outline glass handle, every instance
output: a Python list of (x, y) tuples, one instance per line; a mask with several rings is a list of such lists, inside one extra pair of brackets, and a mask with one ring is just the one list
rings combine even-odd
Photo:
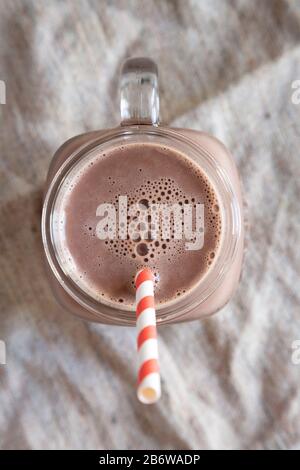
[(158, 72), (157, 65), (150, 58), (130, 58), (124, 62), (121, 70), (120, 85), (120, 99), (121, 125), (144, 124), (157, 126), (159, 122), (159, 104), (158, 81)]

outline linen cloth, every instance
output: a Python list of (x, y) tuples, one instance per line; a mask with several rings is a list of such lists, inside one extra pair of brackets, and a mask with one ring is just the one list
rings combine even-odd
[[(296, 0), (206, 0), (57, 1), (3, 0), (0, 4), (0, 79), (6, 82), (6, 104), (1, 104), (0, 255), (0, 339), (6, 343), (6, 365), (0, 365), (0, 448), (7, 449), (270, 449), (300, 448), (300, 366), (292, 362), (292, 343), (300, 337), (299, 296), (300, 235), (299, 204), (300, 197), (299, 130), (300, 105), (294, 104), (292, 82), (300, 78), (300, 5)], [(221, 139), (233, 153), (242, 177), (251, 228), (241, 284), (234, 298), (223, 311), (205, 321), (160, 327), (159, 342), (164, 395), (159, 403), (150, 407), (138, 403), (135, 393), (136, 371), (136, 341), (134, 329), (88, 324), (70, 315), (56, 304), (44, 274), (40, 232), (42, 190), (51, 156), (60, 144), (76, 134), (117, 125), (119, 121), (118, 76), (121, 63), (128, 56), (151, 56), (157, 62), (160, 73), (161, 114), (165, 123), (207, 131)]]

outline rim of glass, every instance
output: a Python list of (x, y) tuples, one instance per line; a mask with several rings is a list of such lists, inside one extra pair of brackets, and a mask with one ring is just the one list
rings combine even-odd
[(227, 227), (222, 232), (220, 244), (216, 258), (204, 277), (189, 291), (183, 296), (175, 300), (157, 306), (157, 323), (164, 323), (174, 319), (178, 320), (189, 312), (195, 309), (209, 297), (219, 287), (227, 272), (237, 252), (238, 240), (241, 233), (241, 211), (230, 180), (223, 168), (216, 164), (213, 155), (199, 144), (191, 140), (174, 129), (143, 125), (141, 126), (131, 126), (112, 129), (84, 144), (74, 151), (61, 166), (53, 178), (45, 196), (42, 215), (42, 238), (47, 261), (56, 279), (66, 292), (81, 306), (94, 314), (100, 322), (116, 322), (129, 325), (134, 325), (135, 321), (134, 307), (120, 306), (116, 307), (95, 299), (82, 290), (76, 283), (63, 269), (58, 259), (53, 239), (51, 219), (52, 212), (57, 196), (66, 176), (81, 158), (86, 157), (96, 150), (103, 151), (103, 147), (117, 145), (127, 144), (138, 142), (142, 138), (144, 142), (160, 143), (181, 152), (196, 162), (211, 182), (217, 193), (221, 209), (222, 227)]

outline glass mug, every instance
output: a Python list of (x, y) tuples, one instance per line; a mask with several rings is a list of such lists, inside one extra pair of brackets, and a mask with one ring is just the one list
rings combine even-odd
[[(163, 173), (164, 161), (175, 162), (173, 155), (182, 155), (186, 165), (178, 175), (183, 178), (194, 164), (209, 184), (217, 198), (216, 208), (221, 224), (217, 247), (204, 272), (193, 286), (170, 299), (156, 303), (157, 324), (173, 323), (203, 318), (220, 310), (231, 298), (238, 284), (242, 266), (244, 239), (244, 223), (241, 187), (238, 173), (231, 155), (218, 140), (204, 132), (166, 127), (159, 124), (159, 102), (157, 65), (149, 58), (132, 58), (124, 62), (122, 69), (120, 83), (121, 124), (116, 128), (91, 132), (71, 138), (58, 149), (53, 158), (48, 173), (42, 216), (42, 235), (48, 275), (55, 296), (63, 307), (81, 318), (95, 322), (119, 325), (135, 325), (134, 298), (132, 303), (110, 298), (88, 284), (89, 268), (94, 274), (98, 247), (105, 257), (110, 248), (111, 265), (116, 265), (115, 256), (118, 251), (108, 233), (106, 240), (95, 237), (95, 226), (89, 221), (97, 219), (94, 206), (89, 213), (84, 213), (82, 204), (87, 208), (86, 198), (96, 198), (99, 191), (106, 191), (112, 176), (99, 176), (99, 189), (95, 190), (88, 183), (82, 191), (74, 213), (67, 215), (66, 210), (70, 197), (76, 200), (75, 192), (82, 175), (89, 171), (92, 179), (93, 165), (100, 158), (112, 159), (113, 152), (117, 152), (116, 163), (113, 167), (114, 174), (129, 160), (129, 167), (122, 172), (123, 184), (127, 178), (135, 178), (137, 168), (131, 168), (127, 149), (146, 149), (155, 153), (158, 148), (168, 153), (168, 157), (161, 155), (161, 169)], [(79, 225), (85, 220), (85, 238), (81, 236), (80, 227), (73, 237), (74, 253), (83, 249), (84, 240), (93, 240), (95, 255), (84, 268), (73, 257), (68, 246), (68, 218)], [(139, 239), (130, 238), (127, 233), (127, 238), (118, 245), (124, 255), (119, 264), (133, 263), (135, 271), (147, 264), (151, 269), (151, 258), (146, 258), (144, 253), (126, 252), (125, 243), (136, 246)], [(177, 255), (174, 250), (166, 262), (166, 274), (180, 284), (180, 274), (189, 272), (183, 262), (172, 270), (172, 263)], [(107, 283), (110, 275), (110, 263), (106, 263), (104, 269), (99, 266), (103, 282)], [(190, 252), (188, 264), (197, 268), (197, 252)], [(151, 192), (160, 182), (160, 178), (158, 183), (148, 181)], [(158, 261), (163, 262), (167, 255), (159, 254)], [(133, 279), (127, 279), (134, 294)], [(123, 157), (121, 151), (125, 149), (128, 157)], [(170, 189), (173, 183), (166, 183)], [(204, 248), (205, 244), (205, 230), (204, 226)], [(154, 236), (150, 243), (155, 243)], [(159, 287), (159, 272), (157, 278)]]

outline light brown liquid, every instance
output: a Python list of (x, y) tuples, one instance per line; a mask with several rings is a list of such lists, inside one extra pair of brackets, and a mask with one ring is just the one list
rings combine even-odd
[[(182, 154), (168, 147), (162, 148), (156, 144), (129, 144), (99, 155), (80, 169), (73, 180), (66, 183), (62, 207), (62, 222), (60, 230), (64, 232), (63, 237), (70, 264), (75, 267), (71, 275), (81, 287), (100, 300), (131, 306), (135, 298), (134, 278), (137, 271), (144, 266), (149, 266), (155, 272), (157, 281), (155, 291), (156, 303), (169, 302), (188, 292), (199, 283), (215, 260), (219, 244), (221, 231), (221, 218), (217, 196), (211, 184), (198, 166)], [(161, 230), (155, 240), (148, 231), (144, 239), (126, 239), (100, 240), (97, 236), (96, 228), (100, 218), (96, 216), (97, 207), (104, 203), (110, 203), (118, 207), (118, 200), (120, 196), (128, 195), (128, 205), (142, 203), (141, 208), (151, 204), (162, 203), (171, 205), (175, 203), (183, 204), (204, 204), (204, 244), (202, 249), (187, 251), (186, 246), (186, 239), (178, 240), (174, 238), (174, 229), (168, 239), (162, 239)], [(128, 224), (134, 223), (133, 217), (129, 217)], [(151, 229), (151, 220), (147, 219), (148, 225)]]

